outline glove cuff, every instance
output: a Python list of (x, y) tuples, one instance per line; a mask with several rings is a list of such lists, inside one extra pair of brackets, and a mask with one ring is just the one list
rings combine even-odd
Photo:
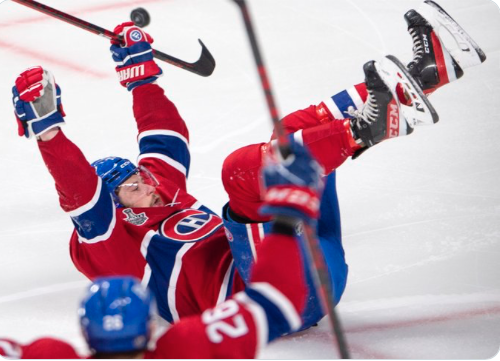
[(162, 74), (162, 70), (159, 67), (152, 59), (148, 61), (123, 67), (116, 67), (116, 69), (119, 79), (121, 85), (128, 88), (128, 90), (132, 90), (135, 87), (129, 88), (131, 84), (151, 78), (151, 80), (143, 83), (151, 82), (157, 79)]
[(24, 135), (29, 139), (35, 136), (39, 136), (43, 134), (53, 128), (58, 127), (66, 123), (65, 122), (62, 114), (57, 111), (45, 118), (26, 122), (26, 126)]
[(261, 210), (261, 214), (282, 215), (286, 215), (295, 217), (306, 220), (313, 219), (317, 219), (319, 215), (320, 201), (317, 193), (306, 187), (302, 187), (286, 185), (287, 186), (276, 186), (269, 188), (264, 197), (265, 206)]

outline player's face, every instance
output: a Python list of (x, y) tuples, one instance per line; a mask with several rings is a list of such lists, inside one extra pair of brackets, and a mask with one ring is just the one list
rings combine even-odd
[(138, 171), (122, 183), (117, 189), (117, 194), (121, 204), (126, 207), (160, 207), (164, 206), (164, 203), (159, 195), (155, 193), (158, 183), (150, 174), (143, 171)]

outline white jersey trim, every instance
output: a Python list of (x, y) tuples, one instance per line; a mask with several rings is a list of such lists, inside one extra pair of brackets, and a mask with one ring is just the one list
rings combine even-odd
[(13, 344), (9, 342), (0, 340), (0, 349), (3, 349), (5, 354), (6, 354), (4, 357), (0, 356), (0, 360), (1, 358), (10, 359), (8, 358), (20, 359), (22, 356), (22, 352), (18, 345), (13, 345)]
[(255, 263), (257, 261), (257, 257), (255, 245), (255, 242), (252, 231), (252, 224), (246, 224), (247, 235), (251, 249), (254, 260)]
[(152, 271), (150, 266), (147, 262), (146, 265), (144, 269), (144, 273), (141, 281), (141, 285), (145, 288), (147, 288), (152, 274)]
[(350, 87), (352, 88), (347, 89), (347, 92), (357, 109), (361, 109), (364, 105), (364, 103), (359, 93), (355, 87)]
[(228, 292), (229, 280), (231, 275), (231, 271), (233, 266), (234, 260), (232, 260), (225, 274), (218, 297), (216, 305), (218, 305), (226, 300), (227, 292)]
[(269, 337), (269, 327), (267, 317), (265, 311), (261, 305), (254, 301), (244, 292), (239, 292), (233, 296), (237, 301), (244, 305), (247, 310), (251, 313), (254, 320), (256, 327), (257, 335), (257, 347), (256, 351), (255, 358), (258, 358), (258, 355), (263, 348), (267, 345)]
[(332, 114), (334, 118), (339, 119), (343, 119), (345, 118), (336, 104), (332, 98), (329, 98), (324, 101), (325, 104)]
[(180, 172), (186, 177), (187, 172), (186, 167), (179, 162), (171, 158), (159, 153), (147, 153), (140, 155), (138, 158), (138, 163), (142, 160), (146, 158), (156, 158), (161, 160)]
[(197, 201), (196, 202), (192, 204), (189, 208), (194, 209), (198, 209), (204, 205), (201, 202)]
[(151, 240), (153, 236), (157, 234), (155, 231), (151, 230), (147, 232), (143, 239), (141, 243), (141, 248), (140, 246), (141, 254), (142, 254), (144, 258), (146, 258), (148, 250), (149, 245)]
[(94, 195), (90, 201), (86, 204), (72, 211), (67, 212), (67, 214), (71, 217), (77, 217), (86, 212), (92, 209), (97, 203), (100, 197), (102, 186), (102, 180), (99, 176), (98, 178), (97, 176), (98, 180), (96, 191)]
[(249, 288), (253, 289), (261, 294), (278, 307), (287, 321), (292, 331), (298, 330), (302, 325), (301, 318), (294, 306), (286, 296), (273, 286), (271, 284), (263, 282), (250, 283)]
[(293, 139), (294, 137), (295, 142), (301, 145), (304, 145), (303, 134), (303, 130), (298, 130), (300, 131), (296, 131), (293, 135)]
[(187, 253), (190, 248), (197, 243), (187, 243), (181, 247), (176, 255), (174, 266), (172, 270), (171, 276), (169, 281), (168, 292), (167, 291), (168, 305), (174, 322), (178, 321), (179, 317), (178, 312), (176, 306), (176, 288), (178, 280), (179, 275), (182, 267), (182, 260), (183, 256)]
[(150, 131), (145, 131), (139, 134), (138, 139), (138, 144), (145, 137), (158, 135), (162, 135), (175, 137), (183, 141), (189, 149), (189, 143), (187, 139), (181, 134), (177, 132), (170, 130), (148, 130)]

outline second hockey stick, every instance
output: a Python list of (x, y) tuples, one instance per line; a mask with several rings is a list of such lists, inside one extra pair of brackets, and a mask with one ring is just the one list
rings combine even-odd
[[(10, 0), (12, 1), (63, 21), (95, 34), (99, 35), (111, 40), (123, 41), (121, 37), (108, 30), (48, 6), (33, 0)], [(202, 41), (198, 39), (202, 49), (200, 57), (195, 63), (189, 63), (169, 55), (157, 50), (153, 49), (153, 54), (154, 58), (168, 63), (172, 65), (204, 77), (210, 76), (213, 72), (215, 68), (215, 61), (213, 57)]]
[[(312, 262), (311, 269), (323, 308), (328, 313), (333, 333), (338, 347), (339, 353), (342, 359), (349, 359), (350, 357), (342, 326), (334, 308), (334, 293), (325, 260), (318, 241), (311, 227), (304, 224), (304, 236), (307, 250), (309, 254), (309, 258)], [(269, 111), (276, 133), (278, 140), (278, 144), (281, 154), (285, 159), (290, 153), (290, 148), (287, 136), (281, 124), (273, 94), (256, 36), (254, 30), (250, 14), (245, 0), (233, 0), (238, 6), (241, 12), (249, 40), (251, 45), (252, 51), (268, 106)]]

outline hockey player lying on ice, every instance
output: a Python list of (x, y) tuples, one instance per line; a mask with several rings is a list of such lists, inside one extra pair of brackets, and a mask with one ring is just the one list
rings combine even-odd
[[(132, 92), (134, 113), (138, 129), (139, 155), (136, 166), (130, 161), (115, 156), (89, 163), (76, 145), (66, 138), (60, 127), (64, 122), (59, 88), (50, 72), (39, 67), (28, 69), (19, 76), (14, 87), (14, 102), (22, 136), (36, 139), (43, 158), (55, 181), (62, 209), (70, 216), (76, 228), (70, 240), (71, 257), (76, 267), (91, 280), (101, 276), (129, 274), (142, 280), (142, 285), (148, 285), (156, 297), (160, 315), (169, 322), (197, 314), (222, 302), (235, 293), (243, 290), (249, 279), (249, 270), (263, 237), (271, 229), (267, 219), (256, 212), (262, 203), (259, 186), (262, 155), (270, 151), (270, 143), (255, 144), (238, 150), (226, 159), (222, 173), (223, 182), (229, 197), (222, 219), (187, 192), (186, 183), (190, 162), (188, 130), (178, 111), (156, 82), (162, 71), (154, 62), (151, 53), (151, 37), (128, 22), (116, 27), (115, 32), (124, 35), (126, 46), (112, 45), (112, 53), (122, 85)], [(388, 138), (410, 134), (416, 125), (435, 122), (437, 117), (423, 92), (428, 93), (462, 76), (464, 68), (482, 63), (484, 54), (459, 26), (433, 2), (427, 0), (419, 11), (410, 10), (405, 16), (414, 45), (414, 58), (406, 68), (393, 58), (364, 64), (365, 82), (338, 94), (319, 104), (288, 115), (282, 122), (291, 138), (307, 145), (325, 171), (326, 180), (317, 232), (334, 286), (335, 298), (338, 302), (345, 288), (347, 271), (341, 240), (339, 211), (335, 186), (335, 170), (347, 159)], [(302, 315), (305, 328), (323, 317), (307, 273), (308, 301)], [(447, 51), (434, 29), (449, 26), (461, 49)]]
[[(263, 195), (266, 200), (261, 212), (275, 218), (271, 232), (265, 237), (265, 243), (259, 250), (259, 258), (252, 270), (251, 280), (247, 288), (200, 315), (183, 318), (149, 344), (154, 323), (153, 317), (154, 305), (152, 294), (141, 285), (140, 281), (130, 276), (99, 278), (90, 286), (79, 310), (80, 324), (93, 358), (254, 358), (261, 347), (283, 334), (299, 329), (302, 325), (300, 314), (305, 305), (306, 285), (304, 269), (307, 265), (302, 254), (302, 246), (298, 238), (294, 237), (294, 231), (299, 222), (303, 222), (314, 228), (319, 214), (319, 200), (322, 190), (321, 168), (304, 146), (292, 144), (292, 154), (284, 164), (270, 161), (264, 169), (265, 189)], [(21, 345), (12, 340), (0, 338), (0, 355), (15, 358), (67, 358), (80, 358), (72, 346), (64, 341), (51, 338), (42, 338), (25, 345)], [(294, 193), (300, 197), (278, 198), (272, 196), (279, 192)]]

